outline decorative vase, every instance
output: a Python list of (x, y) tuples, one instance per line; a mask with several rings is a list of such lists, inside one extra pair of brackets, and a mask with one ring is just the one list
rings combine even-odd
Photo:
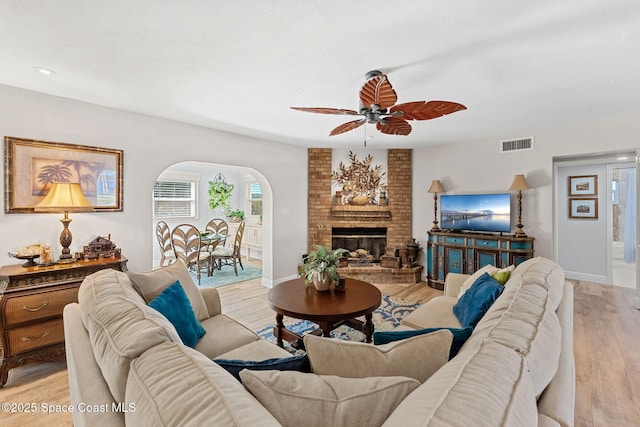
[(420, 246), (418, 242), (413, 238), (407, 243), (406, 248), (406, 253), (410, 266), (414, 266), (416, 258), (417, 258), (420, 248)]
[(353, 197), (351, 203), (355, 205), (364, 205), (368, 203), (369, 203), (369, 197), (367, 196), (360, 196), (362, 195)]
[(321, 280), (323, 281), (314, 280), (313, 283), (317, 291), (327, 291), (329, 290), (331, 285), (331, 281), (328, 279)]

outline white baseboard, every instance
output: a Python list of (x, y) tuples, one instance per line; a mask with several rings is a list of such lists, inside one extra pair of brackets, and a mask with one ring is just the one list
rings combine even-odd
[(565, 271), (565, 278), (575, 280), (585, 281), (590, 282), (611, 285), (612, 283), (608, 280), (606, 276), (589, 274), (575, 272)]

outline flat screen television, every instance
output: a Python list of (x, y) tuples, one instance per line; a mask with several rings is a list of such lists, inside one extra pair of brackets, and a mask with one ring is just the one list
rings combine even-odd
[(440, 228), (446, 230), (484, 232), (511, 232), (511, 196), (508, 192), (499, 194), (476, 194), (442, 195), (440, 199)]

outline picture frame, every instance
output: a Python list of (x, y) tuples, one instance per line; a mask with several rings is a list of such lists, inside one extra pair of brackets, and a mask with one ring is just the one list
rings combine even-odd
[(34, 207), (43, 200), (52, 182), (79, 182), (85, 196), (94, 207), (94, 211), (123, 211), (123, 150), (21, 138), (4, 136), (4, 157), (5, 175), (4, 179), (5, 213), (34, 213)]
[(576, 219), (598, 219), (598, 198), (573, 198), (569, 200), (569, 218)]
[(597, 179), (597, 175), (584, 175), (580, 176), (568, 176), (569, 188), (569, 196), (596, 196), (598, 193)]

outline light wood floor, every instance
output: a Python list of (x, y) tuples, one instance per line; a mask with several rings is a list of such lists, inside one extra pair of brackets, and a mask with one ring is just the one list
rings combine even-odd
[[(575, 426), (579, 427), (622, 426), (640, 426), (640, 312), (634, 308), (635, 293), (633, 289), (582, 282), (574, 282), (575, 293), (574, 344), (577, 377)], [(29, 365), (11, 371), (7, 385), (0, 392), (0, 402), (35, 403), (39, 408), (44, 403), (50, 405), (69, 405), (67, 374), (64, 363), (43, 363)], [(258, 279), (219, 288), (224, 312), (252, 329), (257, 330), (274, 322), (274, 313), (267, 307), (266, 300), (267, 289), (261, 286)], [(4, 427), (57, 426), (72, 426), (70, 414), (56, 413), (48, 415), (41, 413), (6, 414), (0, 411), (0, 424)], [(424, 303), (440, 293), (421, 283), (406, 285), (378, 285), (383, 293), (400, 297), (408, 301)]]

